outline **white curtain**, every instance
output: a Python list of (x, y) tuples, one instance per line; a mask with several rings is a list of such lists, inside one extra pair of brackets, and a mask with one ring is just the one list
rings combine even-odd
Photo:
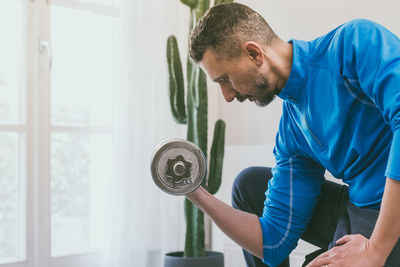
[(187, 11), (178, 7), (182, 4), (177, 0), (122, 0), (121, 5), (122, 40), (121, 61), (121, 85), (115, 97), (115, 137), (116, 175), (112, 188), (112, 200), (109, 207), (107, 245), (103, 267), (162, 267), (162, 257), (165, 252), (183, 249), (185, 226), (183, 215), (183, 197), (176, 197), (168, 195), (157, 188), (153, 182), (150, 173), (150, 164), (151, 154), (155, 146), (163, 139), (175, 137), (184, 137), (186, 126), (178, 126), (172, 118), (169, 106), (168, 89), (168, 80), (166, 58), (166, 42), (168, 35), (176, 32), (182, 24), (180, 13)]

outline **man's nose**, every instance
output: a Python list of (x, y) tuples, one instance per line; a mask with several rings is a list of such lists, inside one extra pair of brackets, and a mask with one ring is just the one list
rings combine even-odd
[(235, 99), (236, 95), (236, 91), (230, 86), (224, 85), (220, 85), (222, 93), (226, 101), (227, 102), (231, 102)]

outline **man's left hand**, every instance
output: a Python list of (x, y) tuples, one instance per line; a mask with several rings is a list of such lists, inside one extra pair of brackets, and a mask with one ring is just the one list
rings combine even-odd
[(305, 267), (345, 267), (349, 266), (354, 267), (379, 267), (383, 266), (375, 250), (375, 254), (371, 247), (370, 240), (359, 234), (355, 235), (347, 235), (343, 237), (336, 242), (337, 246), (324, 253), (320, 255)]

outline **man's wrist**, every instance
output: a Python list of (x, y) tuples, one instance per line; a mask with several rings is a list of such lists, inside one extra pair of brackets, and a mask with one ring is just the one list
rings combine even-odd
[(392, 248), (384, 245), (376, 240), (372, 238), (368, 240), (368, 246), (367, 251), (368, 249), (368, 254), (372, 255), (372, 256), (374, 260), (378, 265), (379, 266), (384, 266), (385, 263), (387, 258), (389, 255), (392, 249)]
[(186, 195), (187, 198), (193, 202), (196, 202), (197, 198), (198, 200), (199, 198), (203, 192), (204, 191), (205, 191), (203, 187), (201, 186), (200, 185), (197, 189), (192, 192), (191, 192)]

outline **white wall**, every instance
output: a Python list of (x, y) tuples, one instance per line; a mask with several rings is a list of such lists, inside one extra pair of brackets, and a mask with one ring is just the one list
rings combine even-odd
[[(293, 39), (311, 40), (323, 34), (349, 20), (357, 18), (364, 18), (371, 19), (383, 25), (400, 37), (400, 23), (398, 12), (400, 9), (400, 2), (393, 0), (353, 0), (349, 1), (341, 0), (305, 0), (301, 1), (289, 0), (276, 0), (272, 1), (258, 0), (239, 0), (235, 2), (246, 4), (261, 14), (280, 37), (285, 40)], [(268, 106), (264, 108), (260, 108), (250, 103), (240, 103), (235, 102), (227, 104), (223, 99), (218, 87), (210, 82), (210, 91), (216, 95), (218, 106), (217, 116), (223, 118), (227, 124), (226, 145), (244, 145), (273, 144), (278, 127), (281, 110), (281, 100), (277, 99)]]

